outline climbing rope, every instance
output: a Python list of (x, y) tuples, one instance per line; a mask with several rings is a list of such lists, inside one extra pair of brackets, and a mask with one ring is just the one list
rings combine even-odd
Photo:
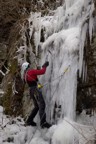
[(44, 84), (43, 85), (39, 83), (38, 86), (38, 88), (42, 88), (49, 84), (49, 83), (53, 82), (58, 79), (61, 78), (62, 78), (62, 77), (68, 70), (70, 66), (71, 65), (69, 65), (60, 76), (57, 77), (50, 82), (47, 82)]

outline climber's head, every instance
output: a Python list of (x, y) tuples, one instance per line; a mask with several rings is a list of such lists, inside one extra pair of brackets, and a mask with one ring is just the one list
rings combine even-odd
[(29, 63), (28, 62), (24, 62), (22, 65), (22, 70), (24, 70), (24, 71), (29, 67)]

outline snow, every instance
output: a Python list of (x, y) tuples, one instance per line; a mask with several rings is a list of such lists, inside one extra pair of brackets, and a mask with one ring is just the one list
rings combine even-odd
[(52, 139), (52, 143), (55, 144), (59, 144), (57, 143), (64, 144), (64, 143), (67, 144), (71, 143), (73, 139), (72, 138), (73, 134), (72, 136), (73, 132), (73, 127), (65, 121), (63, 121), (63, 122), (59, 124), (54, 133)]
[[(26, 127), (24, 126), (24, 122), (22, 118), (19, 117), (15, 118), (9, 117), (9, 118), (4, 115), (3, 112), (3, 108), (4, 107), (0, 106), (0, 126), (1, 124), (0, 131), (0, 144), (6, 143), (7, 144), (11, 143), (14, 144), (30, 144), (28, 143), (33, 144), (46, 144), (50, 143), (47, 141), (49, 140), (48, 135), (51, 135), (52, 133), (52, 129), (50, 132), (51, 134), (47, 134), (48, 130), (46, 129), (42, 129), (38, 127), (39, 128), (35, 127), (28, 126)], [(13, 141), (9, 142), (7, 142), (11, 139)], [(3, 118), (3, 122), (2, 120)]]
[(94, 27), (94, 18), (92, 16), (94, 9), (95, 9), (94, 4), (92, 4), (91, 9), (90, 17), (89, 22), (89, 29), (90, 41), (91, 43), (92, 38), (92, 34)]
[[(38, 144), (72, 144), (73, 141), (73, 144), (77, 144), (79, 139), (80, 141), (80, 143), (85, 143), (91, 139), (93, 139), (96, 132), (95, 128), (96, 120), (95, 122), (96, 117), (96, 116), (95, 116), (91, 118), (83, 113), (82, 114), (80, 118), (79, 116), (77, 121), (80, 123), (77, 123), (68, 119), (69, 118), (64, 118), (63, 120), (59, 121), (59, 123), (55, 125), (48, 129), (42, 129), (38, 126), (39, 127), (34, 127), (28, 126), (26, 127), (25, 128), (23, 119), (19, 117), (15, 118), (9, 117), (5, 115), (4, 114), (2, 110), (4, 109), (2, 108), (4, 107), (0, 106), (0, 126), (1, 124), (0, 131), (0, 144)], [(85, 124), (82, 124), (82, 117), (84, 122), (84, 117), (86, 117)], [(86, 121), (88, 125), (84, 125), (86, 124)], [(94, 124), (92, 127), (92, 123)], [(2, 120), (3, 118), (3, 122)], [(79, 136), (78, 134), (79, 132)]]

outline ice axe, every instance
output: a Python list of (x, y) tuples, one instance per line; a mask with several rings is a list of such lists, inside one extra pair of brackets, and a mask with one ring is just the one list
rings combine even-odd
[(48, 61), (48, 57), (50, 53), (52, 56), (52, 52), (49, 50), (47, 50), (48, 53), (46, 57), (46, 61)]
[(49, 49), (48, 51), (52, 56), (52, 53)]

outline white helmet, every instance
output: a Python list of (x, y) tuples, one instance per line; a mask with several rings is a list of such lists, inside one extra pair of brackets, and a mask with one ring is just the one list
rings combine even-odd
[(29, 64), (28, 62), (24, 62), (22, 65), (21, 70), (21, 75), (22, 81), (24, 78), (24, 74), (26, 69), (28, 68)]
[(29, 64), (28, 62), (24, 62), (22, 65), (22, 70), (24, 70), (24, 71), (28, 68)]

